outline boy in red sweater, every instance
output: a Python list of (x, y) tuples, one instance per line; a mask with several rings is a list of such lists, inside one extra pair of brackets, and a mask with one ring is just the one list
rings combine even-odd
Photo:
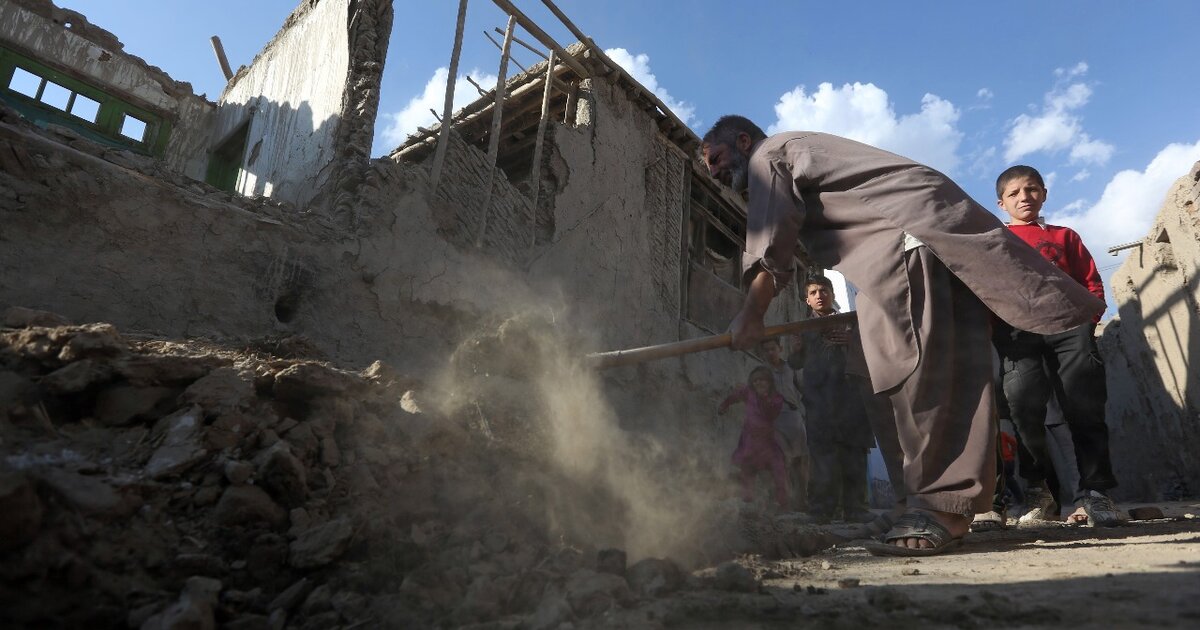
[[(1107, 491), (1118, 484), (1113, 476), (1105, 420), (1106, 387), (1104, 366), (1095, 342), (1095, 322), (1059, 334), (1043, 335), (1015, 329), (999, 322), (995, 331), (995, 343), (1004, 365), (1003, 389), (1009, 404), (1012, 419), (1033, 460), (1020, 471), (1029, 484), (1027, 503), (1033, 510), (1042, 510), (1041, 518), (1057, 518), (1059, 510), (1045, 483), (1049, 461), (1045, 426), (1046, 406), (1052, 392), (1056, 393), (1072, 435), (1080, 477), (1076, 502), (1086, 513), (1089, 525), (1112, 526), (1127, 522), (1127, 516), (1115, 507)], [(1039, 216), (1048, 191), (1038, 170), (1024, 165), (1008, 168), (996, 179), (997, 204), (1012, 218), (1008, 228), (1100, 299), (1104, 298), (1104, 286), (1094, 261), (1078, 234), (1069, 228), (1046, 224)]]

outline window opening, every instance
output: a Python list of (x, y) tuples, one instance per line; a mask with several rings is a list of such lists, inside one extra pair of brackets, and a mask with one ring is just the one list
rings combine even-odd
[(17, 67), (9, 84), (8, 88), (27, 97), (38, 99), (43, 79), (39, 76), (32, 73), (22, 68)]
[(62, 111), (68, 111), (69, 107), (69, 103), (72, 91), (56, 83), (50, 81), (46, 81), (42, 89), (39, 101)]
[(100, 106), (99, 102), (81, 94), (76, 93), (69, 111), (72, 115), (88, 122), (95, 123), (99, 112)]
[(119, 97), (49, 67), (0, 45), (0, 97), (0, 102), (14, 108), (23, 116), (42, 126), (48, 123), (68, 127), (97, 142), (150, 154), (161, 154), (167, 144), (170, 124), (159, 116), (123, 100)]
[(146, 122), (129, 114), (125, 114), (120, 131), (120, 135), (138, 142), (143, 142), (147, 126)]

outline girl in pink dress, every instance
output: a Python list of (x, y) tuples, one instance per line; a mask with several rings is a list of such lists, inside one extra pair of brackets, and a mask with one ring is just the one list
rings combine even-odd
[(769, 470), (773, 478), (775, 500), (781, 509), (786, 508), (787, 496), (787, 474), (784, 454), (776, 439), (774, 422), (781, 412), (784, 399), (776, 390), (773, 376), (769, 368), (761, 365), (750, 372), (749, 386), (739, 385), (720, 405), (717, 412), (724, 414), (732, 404), (740, 402), (745, 404), (744, 422), (738, 445), (732, 456), (732, 461), (739, 469), (744, 501), (753, 501), (754, 477), (762, 470)]

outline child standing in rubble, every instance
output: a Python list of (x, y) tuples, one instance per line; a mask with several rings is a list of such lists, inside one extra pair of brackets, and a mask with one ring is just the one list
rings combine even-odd
[(784, 405), (784, 399), (776, 388), (773, 374), (767, 366), (759, 366), (752, 370), (748, 379), (749, 385), (738, 386), (718, 407), (718, 413), (724, 414), (732, 404), (745, 403), (745, 415), (739, 443), (732, 456), (733, 464), (739, 468), (743, 501), (753, 501), (755, 476), (764, 469), (771, 473), (774, 486), (774, 498), (780, 510), (785, 510), (787, 505), (787, 474), (784, 454), (776, 439), (775, 423)]

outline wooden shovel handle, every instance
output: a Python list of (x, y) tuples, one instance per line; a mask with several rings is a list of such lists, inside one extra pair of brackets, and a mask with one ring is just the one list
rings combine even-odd
[[(728, 348), (731, 344), (731, 334), (727, 332), (722, 334), (681, 341), (631, 349), (589, 354), (584, 358), (587, 364), (596, 369), (605, 369), (721, 348)], [(768, 339), (796, 333), (852, 325), (857, 320), (855, 311), (796, 321), (767, 327), (763, 338)]]

